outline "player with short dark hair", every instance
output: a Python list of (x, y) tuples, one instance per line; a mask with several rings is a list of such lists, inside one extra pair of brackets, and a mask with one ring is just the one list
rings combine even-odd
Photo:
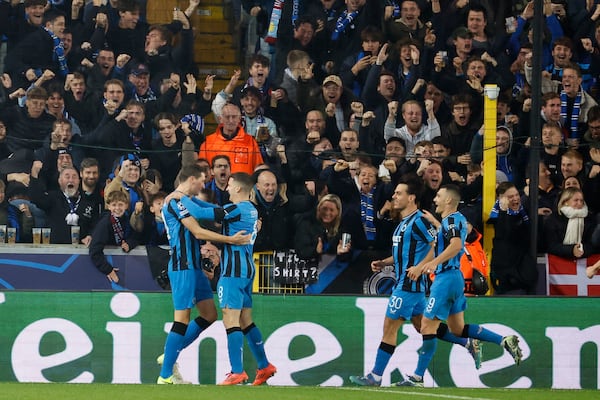
[[(374, 367), (366, 376), (350, 376), (350, 381), (361, 386), (380, 386), (383, 373), (396, 348), (398, 330), (406, 320), (410, 320), (417, 331), (420, 331), (422, 317), (426, 304), (425, 290), (428, 285), (424, 275), (415, 280), (411, 280), (407, 274), (408, 268), (412, 266), (418, 267), (432, 258), (432, 251), (435, 240), (435, 229), (430, 220), (434, 218), (418, 209), (418, 200), (422, 191), (421, 185), (416, 179), (398, 184), (392, 197), (394, 208), (400, 212), (402, 219), (392, 236), (393, 246), (393, 255), (383, 260), (376, 260), (371, 263), (371, 267), (374, 272), (378, 272), (388, 265), (394, 265), (397, 281), (387, 306), (383, 328), (383, 337), (378, 349)], [(439, 338), (466, 347), (475, 360), (476, 368), (480, 367), (481, 353), (479, 341), (456, 337), (448, 331), (447, 325), (441, 324), (437, 333)]]
[(465, 241), (467, 234), (467, 223), (465, 218), (457, 209), (460, 199), (460, 189), (454, 185), (445, 185), (440, 188), (434, 200), (436, 211), (443, 218), (437, 234), (437, 243), (435, 249), (435, 258), (422, 264), (411, 267), (407, 270), (408, 277), (415, 281), (421, 280), (423, 274), (435, 273), (436, 277), (431, 287), (430, 297), (421, 320), (421, 333), (423, 337), (423, 345), (419, 353), (419, 359), (415, 373), (396, 385), (403, 386), (424, 387), (423, 378), (425, 371), (435, 352), (437, 345), (438, 330), (442, 320), (447, 320), (448, 326), (453, 334), (478, 339), (482, 341), (495, 343), (505, 348), (511, 355), (517, 365), (522, 360), (522, 354), (517, 336), (511, 335), (503, 337), (479, 325), (473, 324), (464, 324), (464, 311), (466, 307), (466, 299), (464, 295), (464, 279), (460, 270), (460, 259), (464, 251)]
[[(195, 197), (204, 186), (205, 172), (200, 166), (193, 164), (182, 168), (179, 176), (180, 182), (175, 191), (166, 197), (162, 211), (172, 253), (168, 267), (168, 273), (171, 284), (174, 309), (174, 321), (166, 340), (164, 353), (157, 360), (162, 366), (160, 374), (157, 380), (157, 384), (185, 384), (175, 364), (180, 351), (194, 341), (204, 329), (208, 328), (217, 318), (217, 314), (213, 299), (213, 293), (208, 279), (203, 270), (200, 262), (202, 258), (200, 247), (202, 241), (220, 242), (239, 245), (249, 243), (250, 237), (241, 232), (226, 236), (202, 228), (185, 204), (189, 197)], [(201, 315), (190, 322), (190, 313), (194, 305)]]
[(182, 198), (182, 203), (197, 219), (210, 220), (222, 223), (224, 234), (229, 236), (247, 232), (251, 234), (250, 243), (237, 244), (233, 243), (225, 244), (221, 261), (221, 274), (217, 287), (219, 304), (223, 314), (223, 323), (226, 329), (228, 341), (228, 351), (232, 370), (220, 385), (235, 385), (245, 383), (249, 378), (243, 367), (242, 351), (244, 335), (248, 341), (249, 346), (258, 364), (258, 370), (253, 385), (261, 385), (276, 373), (276, 369), (268, 360), (266, 356), (261, 332), (252, 320), (252, 285), (255, 273), (255, 267), (253, 257), (253, 246), (258, 230), (258, 212), (249, 200), (255, 182), (249, 174), (239, 172), (231, 175), (227, 187), (231, 203), (221, 208), (196, 198)]

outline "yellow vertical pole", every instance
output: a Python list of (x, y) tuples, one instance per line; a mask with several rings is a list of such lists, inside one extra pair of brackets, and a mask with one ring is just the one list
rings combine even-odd
[(496, 147), (497, 109), (497, 98), (499, 93), (499, 89), (497, 85), (485, 85), (484, 90), (484, 120), (483, 161), (482, 171), (483, 175), (483, 192), (482, 217), (484, 230), (483, 235), (483, 247), (489, 261), (491, 262), (492, 241), (494, 233), (493, 227), (485, 223), (489, 219), (490, 213), (495, 201), (496, 177)]

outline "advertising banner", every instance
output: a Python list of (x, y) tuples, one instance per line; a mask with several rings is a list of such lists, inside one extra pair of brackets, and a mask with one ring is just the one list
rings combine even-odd
[[(73, 382), (154, 383), (159, 372), (155, 359), (163, 351), (164, 341), (172, 319), (172, 305), (169, 293), (97, 292), (31, 292), (9, 291), (0, 293), (0, 347), (0, 381), (43, 382)], [(515, 365), (510, 355), (497, 345), (485, 343), (483, 367), (476, 371), (472, 358), (464, 348), (441, 341), (425, 378), (426, 386), (534, 388), (599, 388), (600, 324), (597, 317), (597, 299), (581, 297), (571, 298), (487, 298), (470, 298), (466, 318), (504, 335), (515, 334), (520, 338), (524, 358), (520, 366)], [(386, 298), (378, 297), (269, 295), (255, 295), (254, 309), (255, 321), (262, 331), (269, 361), (278, 367), (278, 373), (268, 382), (273, 385), (349, 385), (348, 376), (367, 372), (372, 368), (381, 337)], [(227, 356), (226, 335), (221, 321), (217, 321), (180, 355), (179, 364), (184, 378), (194, 383), (213, 384), (222, 380), (230, 369)], [(387, 385), (414, 371), (422, 338), (410, 324), (405, 324), (399, 335), (399, 344), (383, 377), (383, 384)], [(246, 371), (253, 377), (256, 365), (247, 347), (244, 353)]]

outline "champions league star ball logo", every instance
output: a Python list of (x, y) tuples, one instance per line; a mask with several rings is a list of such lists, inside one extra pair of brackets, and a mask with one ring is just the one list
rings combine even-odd
[(378, 272), (373, 274), (366, 279), (363, 284), (363, 293), (370, 295), (390, 295), (396, 283), (396, 278), (395, 271), (393, 266), (385, 266), (382, 270)]

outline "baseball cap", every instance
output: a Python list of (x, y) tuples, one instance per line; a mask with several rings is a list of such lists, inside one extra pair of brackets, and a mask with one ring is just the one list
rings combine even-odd
[(142, 63), (138, 63), (133, 66), (130, 73), (136, 76), (144, 74), (150, 74), (150, 72), (149, 68), (146, 64)]
[(328, 83), (333, 83), (340, 87), (342, 87), (343, 86), (342, 81), (340, 77), (336, 75), (328, 75), (323, 81), (322, 86), (324, 86)]
[(455, 39), (459, 37), (462, 38), (473, 38), (473, 34), (465, 27), (461, 26), (457, 28), (453, 31), (452, 37)]
[(241, 98), (244, 98), (248, 96), (253, 96), (260, 100), (262, 100), (262, 95), (261, 91), (257, 88), (251, 85), (244, 88), (241, 93)]
[(123, 155), (119, 160), (119, 165), (122, 165), (125, 160), (130, 160), (136, 166), (141, 169), (141, 162), (137, 155), (130, 153), (129, 154)]

